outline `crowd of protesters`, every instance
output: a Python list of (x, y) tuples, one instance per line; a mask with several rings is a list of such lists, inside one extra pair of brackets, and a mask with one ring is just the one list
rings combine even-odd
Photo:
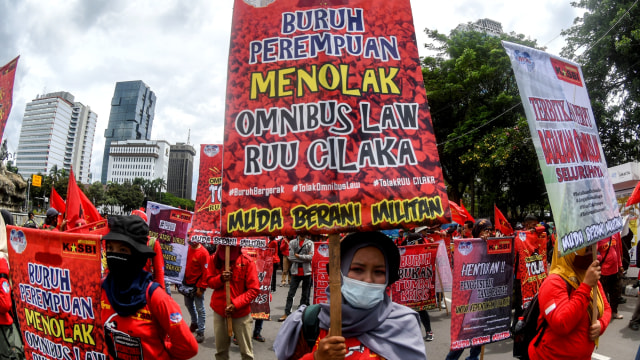
[[(181, 313), (164, 279), (162, 254), (159, 243), (150, 237), (144, 211), (134, 211), (131, 216), (112, 216), (109, 220), (109, 234), (105, 235), (107, 275), (102, 282), (102, 312), (107, 349), (111, 358), (118, 358), (114, 339), (125, 333), (132, 339), (138, 339), (142, 354), (149, 358), (186, 359), (193, 357), (204, 340), (205, 318), (204, 294), (208, 288), (213, 289), (210, 305), (212, 309), (216, 359), (228, 359), (231, 342), (238, 345), (242, 359), (254, 359), (253, 341), (267, 341), (261, 334), (263, 320), (252, 320), (250, 306), (260, 289), (255, 262), (243, 254), (239, 246), (219, 246), (211, 252), (199, 243), (190, 241), (191, 231), (186, 238), (189, 245), (183, 285), (194, 288), (193, 293), (182, 295), (190, 319), (170, 319), (170, 314)], [(420, 324), (424, 327), (424, 342), (434, 341), (428, 310), (415, 311), (392, 302), (384, 290), (397, 280), (399, 261), (398, 246), (418, 245), (433, 242), (433, 232), (444, 238), (486, 238), (498, 235), (488, 218), (440, 230), (439, 226), (399, 230), (395, 240), (379, 232), (351, 234), (341, 242), (343, 336), (328, 336), (329, 305), (321, 305), (316, 309), (319, 329), (315, 343), (299, 340), (305, 309), (311, 308), (312, 266), (314, 242), (321, 239), (312, 235), (292, 237), (270, 236), (266, 247), (273, 250), (273, 268), (270, 291), (277, 292), (277, 285), (288, 288), (284, 313), (278, 320), (283, 323), (273, 346), (279, 359), (327, 359), (344, 356), (349, 348), (359, 346), (372, 358), (425, 358), (425, 343), (414, 340), (422, 338)], [(623, 255), (626, 234), (617, 234), (598, 243), (598, 260), (593, 261), (590, 247), (563, 257), (553, 253), (553, 228), (529, 214), (515, 230), (545, 232), (544, 241), (549, 243), (549, 275), (539, 288), (539, 302), (543, 312), (538, 322), (550, 324), (538, 343), (529, 345), (530, 359), (552, 359), (560, 356), (589, 359), (598, 337), (603, 334), (612, 319), (623, 319), (617, 308), (623, 300), (620, 280), (626, 271)], [(48, 210), (40, 230), (60, 231), (59, 214), (54, 208)], [(514, 309), (516, 316), (522, 313), (520, 287), (517, 278), (514, 287)], [(640, 298), (629, 323), (629, 329), (640, 329)], [(597, 321), (592, 321), (591, 288), (597, 285)], [(5, 313), (7, 300), (0, 297), (0, 326), (11, 322)], [(481, 346), (472, 346), (467, 360), (478, 360)], [(0, 273), (9, 273), (6, 258), (0, 259)], [(24, 227), (39, 228), (31, 213)], [(454, 350), (445, 359), (458, 359), (464, 350)], [(3, 210), (4, 223), (14, 225), (9, 213)], [(300, 302), (296, 310), (293, 299), (301, 286)], [(562, 344), (580, 344), (580, 353)], [(153, 315), (143, 321), (137, 315), (142, 311)], [(443, 294), (438, 292), (436, 300), (446, 307)], [(0, 283), (5, 288), (9, 288), (6, 276)], [(226, 298), (226, 286), (230, 288), (230, 304)], [(231, 321), (232, 334), (227, 327), (227, 321)]]

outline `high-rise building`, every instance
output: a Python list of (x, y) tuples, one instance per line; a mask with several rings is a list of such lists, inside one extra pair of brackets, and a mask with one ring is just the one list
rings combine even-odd
[(193, 167), (193, 161), (196, 154), (194, 147), (189, 144), (179, 143), (175, 145), (171, 145), (170, 150), (169, 165), (167, 181), (167, 192), (184, 199), (191, 199), (192, 191)]
[(484, 18), (486, 19), (480, 19), (473, 23), (469, 22), (465, 24), (459, 24), (456, 28), (456, 30), (461, 31), (470, 31), (483, 32), (489, 35), (494, 36), (500, 36), (503, 32), (501, 23), (490, 19)]
[(16, 165), (23, 176), (28, 177), (34, 174), (48, 174), (55, 165), (59, 169), (70, 170), (72, 165), (77, 182), (90, 183), (90, 171), (91, 155), (97, 119), (97, 114), (91, 111), (90, 107), (74, 101), (74, 96), (67, 92), (55, 92), (38, 96), (26, 105), (18, 144)]
[(170, 147), (169, 143), (163, 140), (125, 140), (111, 142), (109, 157), (107, 161), (108, 167), (105, 173), (107, 177), (107, 181), (122, 184), (126, 181), (133, 183), (134, 178), (141, 178), (147, 180), (154, 180), (161, 177), (166, 183), (169, 164), (169, 159)]
[(108, 176), (110, 149), (113, 141), (138, 140), (150, 140), (156, 100), (156, 96), (144, 82), (138, 81), (117, 82), (111, 104), (111, 109), (108, 126), (104, 133), (105, 139), (105, 144), (102, 167), (101, 182), (106, 185)]

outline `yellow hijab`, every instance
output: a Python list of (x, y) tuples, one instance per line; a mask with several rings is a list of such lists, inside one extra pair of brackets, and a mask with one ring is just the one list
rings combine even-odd
[[(566, 281), (573, 286), (574, 289), (577, 289), (583, 281), (586, 271), (581, 269), (574, 268), (573, 263), (576, 256), (575, 252), (570, 253), (561, 258), (559, 255), (558, 247), (557, 245), (553, 255), (550, 271), (551, 274), (556, 274), (560, 276)], [(601, 317), (604, 311), (604, 303), (600, 291), (596, 291), (598, 314), (598, 319)], [(589, 317), (591, 321), (589, 322), (593, 323), (592, 316), (592, 301), (588, 308)], [(584, 254), (585, 249), (579, 250), (580, 254)], [(594, 291), (592, 287), (591, 292), (591, 297), (593, 298)], [(559, 241), (555, 243), (558, 245)]]

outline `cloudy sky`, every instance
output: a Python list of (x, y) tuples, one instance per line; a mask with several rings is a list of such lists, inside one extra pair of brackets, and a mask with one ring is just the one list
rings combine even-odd
[[(104, 146), (104, 131), (107, 127), (111, 101), (116, 81), (142, 80), (156, 93), (157, 101), (151, 138), (167, 140), (171, 143), (186, 142), (190, 133), (190, 141), (198, 150), (201, 143), (222, 143), (225, 90), (233, 0), (18, 0), (0, 0), (0, 66), (20, 55), (14, 90), (13, 107), (4, 134), (10, 153), (17, 150), (19, 134), (26, 104), (40, 94), (65, 90), (75, 96), (75, 100), (91, 107), (98, 115), (91, 167), (94, 181), (99, 180)], [(573, 20), (582, 11), (571, 7), (569, 0), (513, 1), (495, 0), (491, 1), (473, 0), (443, 1), (411, 0), (418, 45), (422, 55), (426, 54), (423, 44), (428, 41), (423, 30), (429, 28), (447, 34), (459, 24), (486, 18), (501, 22), (504, 31), (522, 33), (548, 47), (549, 52), (558, 54), (564, 45), (560, 32), (572, 25)]]

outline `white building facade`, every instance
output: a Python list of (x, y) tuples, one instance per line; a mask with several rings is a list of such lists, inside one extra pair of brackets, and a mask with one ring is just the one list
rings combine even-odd
[(49, 174), (54, 165), (59, 169), (70, 170), (72, 165), (77, 181), (85, 184), (90, 183), (90, 171), (91, 155), (97, 119), (97, 114), (91, 111), (90, 107), (74, 101), (74, 96), (67, 92), (56, 92), (38, 96), (26, 105), (19, 140), (16, 159), (16, 164), (21, 175), (25, 177), (40, 173), (44, 175)]
[(153, 180), (159, 178), (167, 181), (169, 164), (170, 146), (168, 142), (163, 140), (126, 140), (111, 142), (107, 175), (107, 182), (122, 184), (126, 181), (132, 183), (135, 178), (142, 178), (146, 180)]

